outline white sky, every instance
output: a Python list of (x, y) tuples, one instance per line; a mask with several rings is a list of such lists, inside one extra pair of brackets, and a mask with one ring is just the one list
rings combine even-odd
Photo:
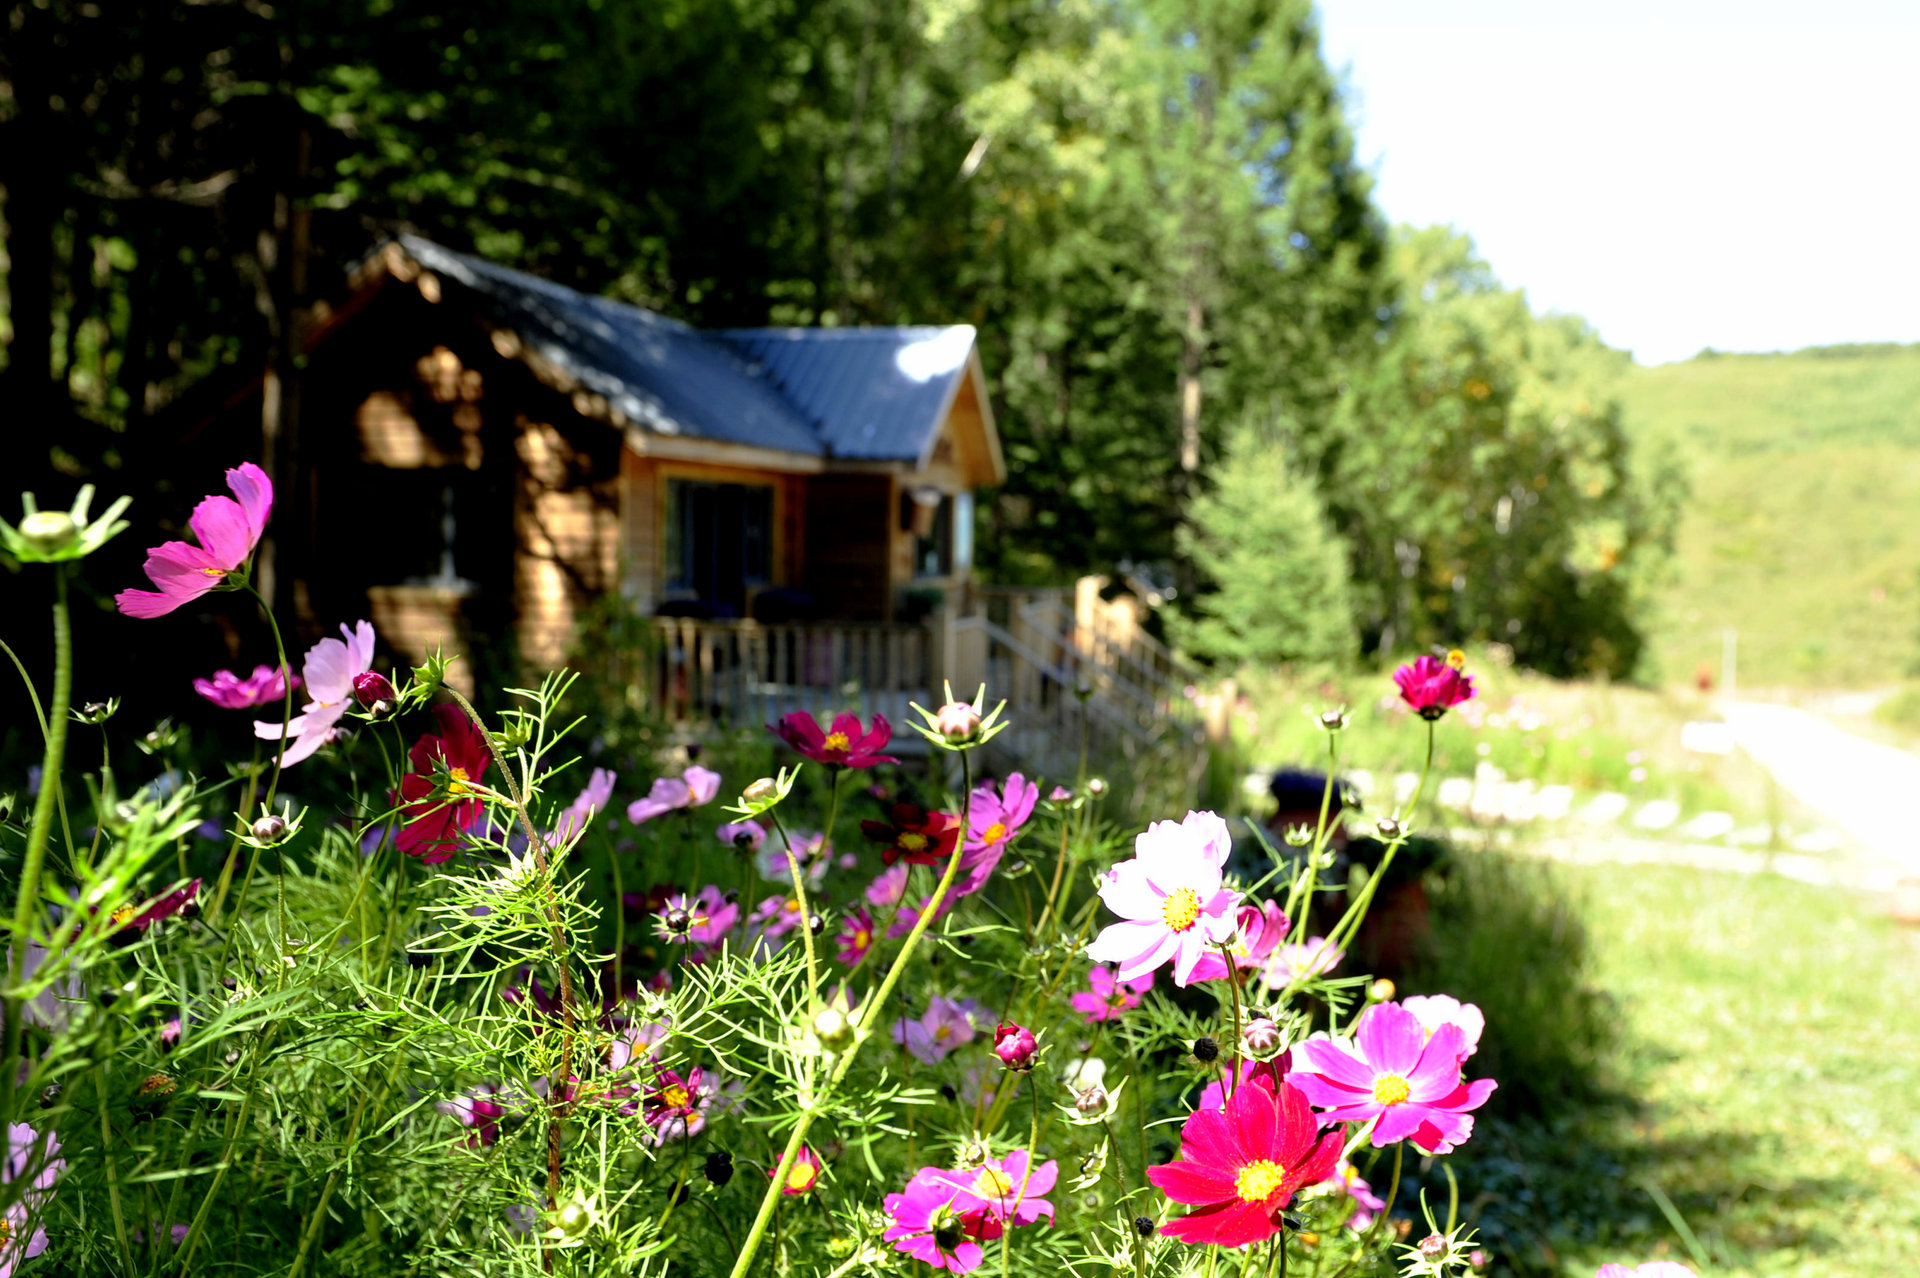
[(1920, 0), (1320, 0), (1326, 55), (1336, 71), (1345, 69), (1361, 158), (1376, 175), (1379, 204), (1394, 222), (1451, 224), (1470, 235), (1505, 284), (1525, 288), (1536, 308), (1579, 313), (1644, 365), (1689, 357), (1707, 345), (1722, 350), (1775, 350), (1852, 341), (1920, 340)]

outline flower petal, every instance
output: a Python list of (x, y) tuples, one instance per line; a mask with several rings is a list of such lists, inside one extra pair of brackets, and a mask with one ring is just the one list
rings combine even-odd
[(1419, 1060), (1426, 1041), (1424, 1030), (1416, 1016), (1393, 1003), (1381, 1003), (1370, 1008), (1362, 1018), (1356, 1036), (1358, 1044), (1367, 1061), (1378, 1071), (1409, 1075)]
[(1229, 1169), (1208, 1167), (1181, 1159), (1171, 1163), (1147, 1167), (1147, 1179), (1173, 1201), (1193, 1205), (1203, 1205), (1235, 1200), (1236, 1173)]

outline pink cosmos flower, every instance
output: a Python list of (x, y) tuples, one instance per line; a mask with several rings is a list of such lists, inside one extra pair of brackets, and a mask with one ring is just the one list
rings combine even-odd
[(992, 1050), (1006, 1068), (1020, 1072), (1031, 1070), (1037, 1051), (1037, 1042), (1030, 1029), (1016, 1024), (1000, 1024), (995, 1030)]
[[(831, 866), (832, 849), (822, 832), (795, 829), (789, 832), (794, 857), (802, 867), (809, 886), (819, 886)], [(792, 882), (792, 870), (787, 857), (788, 841), (782, 839), (777, 831), (756, 853), (756, 864), (761, 878), (773, 882)]]
[[(821, 1166), (818, 1156), (807, 1146), (803, 1146), (790, 1166), (785, 1183), (782, 1187), (782, 1195), (795, 1196), (809, 1192), (817, 1182)], [(767, 1174), (771, 1180), (778, 1167), (767, 1170)]]
[(1298, 1050), (1303, 1060), (1286, 1079), (1321, 1110), (1324, 1123), (1361, 1122), (1379, 1118), (1370, 1137), (1376, 1148), (1409, 1138), (1427, 1154), (1447, 1153), (1471, 1136), (1474, 1121), (1468, 1112), (1481, 1106), (1497, 1087), (1493, 1079), (1464, 1083), (1461, 1078), (1462, 1033), (1456, 1025), (1444, 1024), (1428, 1040), (1417, 1016), (1390, 1002), (1370, 1007), (1360, 1020), (1354, 1046), (1321, 1039), (1308, 1039)]
[(226, 481), (235, 498), (213, 495), (202, 499), (188, 520), (199, 546), (175, 540), (150, 549), (143, 569), (158, 591), (124, 590), (115, 599), (120, 612), (138, 618), (157, 618), (204, 594), (226, 586), (228, 575), (241, 569), (256, 549), (271, 511), (274, 487), (264, 471), (248, 462), (226, 472)]
[(688, 939), (697, 944), (709, 945), (718, 944), (733, 928), (740, 918), (740, 908), (736, 902), (728, 900), (725, 893), (716, 885), (707, 885), (694, 896), (691, 908), (694, 917)]
[(471, 1129), (463, 1142), (465, 1147), (472, 1148), (490, 1147), (496, 1142), (499, 1132), (499, 1122), (507, 1110), (493, 1098), (502, 1091), (498, 1085), (487, 1083), (471, 1094), (436, 1103), (435, 1109), (453, 1118), (463, 1127)]
[(869, 912), (864, 907), (857, 907), (846, 919), (835, 940), (839, 948), (837, 955), (838, 961), (849, 966), (858, 964), (871, 948), (874, 940), (875, 924)]
[(1344, 958), (1344, 952), (1340, 947), (1328, 945), (1325, 937), (1309, 937), (1306, 942), (1281, 945), (1271, 954), (1261, 975), (1268, 989), (1283, 990), (1295, 981), (1329, 973), (1337, 967)]
[(881, 714), (872, 715), (871, 730), (863, 731), (858, 716), (843, 712), (834, 718), (829, 729), (823, 733), (813, 715), (803, 711), (795, 711), (785, 716), (776, 724), (767, 725), (768, 730), (805, 758), (833, 769), (843, 768), (864, 769), (883, 763), (899, 762), (896, 758), (879, 753), (890, 742), (891, 730), (888, 720)]
[(1331, 1179), (1324, 1183), (1336, 1192), (1342, 1192), (1355, 1203), (1355, 1209), (1346, 1222), (1348, 1228), (1355, 1232), (1362, 1232), (1369, 1228), (1378, 1213), (1386, 1210), (1386, 1203), (1361, 1176), (1351, 1162), (1342, 1157), (1337, 1165)]
[(1632, 1268), (1614, 1262), (1603, 1266), (1595, 1273), (1595, 1278), (1697, 1278), (1695, 1272), (1686, 1265), (1668, 1261), (1654, 1261)]
[(903, 897), (911, 866), (903, 862), (891, 866), (876, 877), (865, 890), (865, 899), (876, 909), (888, 908), (898, 903)]
[(762, 948), (769, 953), (777, 951), (784, 942), (775, 942), (800, 926), (802, 919), (798, 897), (775, 895), (764, 898), (748, 917), (748, 934), (752, 938), (749, 948), (750, 952)]
[[(922, 897), (918, 907), (904, 906), (897, 911), (894, 922), (887, 931), (888, 939), (898, 939), (909, 935), (933, 900), (930, 895)], [(958, 895), (954, 890), (949, 890), (928, 926), (950, 913), (957, 902)]]
[(953, 1051), (971, 1041), (975, 1035), (975, 1019), (970, 1001), (958, 1001), (942, 996), (930, 998), (925, 1014), (917, 1020), (900, 1019), (893, 1026), (893, 1041), (902, 1046), (924, 1064), (936, 1064)]
[(559, 815), (557, 829), (552, 833), (555, 842), (566, 843), (581, 834), (596, 815), (605, 811), (609, 805), (617, 774), (605, 768), (594, 768), (587, 785)]
[(1319, 1125), (1300, 1090), (1282, 1083), (1276, 1092), (1255, 1084), (1236, 1089), (1223, 1110), (1202, 1108), (1189, 1115), (1182, 1130), (1180, 1156), (1175, 1162), (1147, 1168), (1146, 1177), (1171, 1200), (1193, 1206), (1195, 1210), (1162, 1226), (1159, 1232), (1187, 1243), (1239, 1247), (1263, 1241), (1282, 1229), (1278, 1217), (1297, 1192), (1330, 1176), (1340, 1155), (1343, 1134), (1336, 1130), (1319, 1137)]
[(696, 1065), (684, 1076), (673, 1070), (661, 1070), (643, 1098), (642, 1118), (653, 1130), (652, 1140), (657, 1144), (697, 1135), (704, 1127), (717, 1090), (707, 1078), (702, 1068)]
[(1398, 668), (1393, 677), (1406, 704), (1429, 722), (1440, 719), (1448, 709), (1473, 697), (1475, 692), (1471, 677), (1463, 674), (1464, 657), (1456, 651), (1443, 660), (1430, 655), (1422, 655), (1413, 662)]
[(1110, 967), (1096, 966), (1088, 973), (1089, 990), (1073, 993), (1068, 1000), (1074, 1009), (1082, 1013), (1089, 1024), (1118, 1018), (1125, 1011), (1140, 1005), (1140, 996), (1152, 988), (1155, 979), (1151, 972), (1124, 982), (1118, 980)]
[[(210, 679), (195, 678), (192, 682), (193, 689), (201, 696), (221, 708), (239, 710), (285, 701), (286, 685), (277, 666), (257, 665), (251, 675), (243, 679), (226, 669), (217, 670)], [(293, 687), (298, 688), (303, 680), (296, 674), (292, 679)]]
[(721, 780), (720, 774), (696, 765), (689, 765), (680, 778), (659, 778), (654, 781), (647, 797), (635, 801), (628, 807), (628, 818), (633, 824), (638, 825), (671, 811), (705, 805), (716, 797)]
[(996, 794), (991, 785), (982, 785), (972, 792), (967, 811), (968, 830), (953, 894), (961, 897), (977, 892), (984, 886), (1004, 855), (1007, 846), (1030, 817), (1038, 799), (1038, 786), (1017, 772), (1007, 776), (1000, 792)]
[(767, 833), (765, 829), (756, 822), (749, 820), (744, 822), (723, 824), (716, 829), (716, 837), (722, 844), (738, 847), (741, 836), (745, 836), (747, 851), (757, 851), (765, 841)]
[(894, 1243), (895, 1249), (936, 1269), (964, 1275), (979, 1267), (985, 1256), (978, 1239), (985, 1232), (986, 1210), (972, 1195), (952, 1188), (944, 1178), (952, 1174), (936, 1168), (923, 1168), (908, 1182), (905, 1192), (887, 1195), (882, 1205), (892, 1222), (882, 1239)]
[(61, 1142), (50, 1132), (43, 1135), (27, 1124), (11, 1124), (8, 1128), (7, 1148), (4, 1164), (0, 1166), (0, 1178), (9, 1184), (27, 1181), (28, 1186), (0, 1218), (0, 1278), (9, 1278), (20, 1261), (40, 1256), (49, 1242), (40, 1221), (53, 1185), (65, 1169), (66, 1161), (57, 1157)]
[(1460, 1030), (1463, 1044), (1462, 1064), (1476, 1052), (1485, 1024), (1484, 1014), (1476, 1005), (1465, 1003), (1446, 995), (1407, 997), (1399, 1004), (1419, 1020), (1426, 1038), (1430, 1040), (1442, 1025), (1451, 1024)]
[[(1239, 969), (1263, 968), (1290, 929), (1290, 921), (1276, 901), (1268, 900), (1260, 905), (1243, 904), (1237, 913), (1235, 937), (1227, 945)], [(1192, 979), (1195, 983), (1228, 976), (1226, 961), (1216, 952), (1207, 952), (1196, 966)]]
[(373, 658), (376, 636), (371, 623), (361, 619), (350, 632), (344, 624), (340, 628), (345, 641), (330, 638), (319, 641), (307, 653), (302, 667), (309, 701), (286, 725), (284, 739), (280, 721), (254, 721), (255, 736), (263, 740), (288, 740), (281, 766), (290, 766), (309, 757), (325, 743), (338, 721), (353, 705), (355, 677), (369, 669)]
[(1135, 858), (1113, 867), (1098, 890), (1103, 903), (1124, 921), (1106, 927), (1086, 950), (1092, 960), (1119, 964), (1118, 978), (1127, 982), (1172, 960), (1176, 985), (1191, 985), (1194, 971), (1209, 949), (1233, 938), (1236, 927), (1234, 911), (1240, 896), (1222, 885), (1222, 870), (1232, 844), (1223, 819), (1210, 812), (1189, 812), (1182, 822), (1158, 821), (1137, 837)]

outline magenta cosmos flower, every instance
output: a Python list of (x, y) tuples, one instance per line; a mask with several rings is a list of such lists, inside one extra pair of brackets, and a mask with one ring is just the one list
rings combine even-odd
[(997, 867), (1008, 845), (1031, 816), (1038, 798), (1038, 786), (1017, 772), (1008, 776), (997, 794), (990, 784), (978, 787), (972, 792), (967, 809), (967, 833), (954, 891), (955, 896), (964, 896), (980, 891)]
[(1302, 1091), (1329, 1123), (1378, 1121), (1370, 1137), (1375, 1148), (1409, 1138), (1425, 1153), (1442, 1155), (1470, 1137), (1474, 1126), (1470, 1111), (1482, 1105), (1497, 1086), (1493, 1079), (1480, 1079), (1466, 1084), (1461, 1077), (1463, 1041), (1459, 1026), (1444, 1023), (1429, 1039), (1415, 1014), (1393, 1004), (1379, 1004), (1367, 1010), (1360, 1020), (1353, 1047), (1327, 1040), (1308, 1040), (1297, 1049), (1301, 1063), (1288, 1076), (1288, 1082)]
[[(1237, 912), (1235, 937), (1226, 945), (1238, 969), (1264, 968), (1275, 950), (1288, 934), (1291, 923), (1277, 902), (1270, 900), (1259, 905), (1243, 904)], [(1226, 960), (1217, 952), (1208, 952), (1196, 966), (1191, 980), (1195, 982), (1226, 978), (1228, 974)]]
[(1083, 1015), (1089, 1024), (1118, 1018), (1125, 1011), (1140, 1005), (1140, 996), (1152, 988), (1155, 979), (1151, 972), (1124, 982), (1117, 979), (1112, 968), (1097, 965), (1090, 971), (1088, 979), (1089, 990), (1072, 993), (1069, 1000), (1072, 1007)]
[(121, 613), (142, 619), (163, 616), (207, 592), (226, 587), (228, 575), (242, 569), (261, 540), (272, 506), (273, 486), (265, 472), (250, 462), (225, 472), (227, 484), (234, 498), (214, 495), (202, 499), (188, 519), (199, 546), (172, 540), (150, 550), (143, 569), (157, 591), (124, 590), (115, 599)]
[[(792, 1196), (804, 1194), (812, 1190), (817, 1182), (821, 1166), (818, 1156), (807, 1146), (803, 1146), (790, 1166), (785, 1183), (781, 1186), (783, 1195)], [(766, 1172), (770, 1179), (777, 1173), (777, 1167)]]
[(454, 1119), (463, 1127), (470, 1129), (462, 1144), (468, 1148), (491, 1147), (497, 1141), (500, 1122), (507, 1110), (493, 1098), (502, 1091), (498, 1085), (486, 1084), (472, 1093), (436, 1103), (436, 1109)]
[(588, 783), (569, 805), (561, 811), (553, 837), (555, 841), (564, 843), (580, 835), (597, 815), (608, 809), (617, 777), (615, 771), (596, 767), (591, 773)]
[(1393, 677), (1407, 705), (1428, 721), (1439, 720), (1448, 709), (1473, 697), (1475, 692), (1471, 677), (1463, 674), (1464, 656), (1456, 650), (1442, 660), (1430, 655), (1422, 655), (1413, 662), (1398, 668)]
[[(238, 710), (285, 701), (286, 685), (277, 666), (259, 665), (244, 679), (225, 669), (216, 671), (210, 679), (195, 678), (192, 682), (193, 689), (205, 699), (222, 708)], [(298, 675), (292, 677), (293, 687), (298, 688), (302, 683)]]
[(871, 720), (871, 729), (863, 731), (858, 716), (843, 712), (834, 718), (830, 727), (824, 733), (812, 715), (801, 710), (785, 715), (777, 724), (766, 725), (768, 729), (803, 757), (830, 768), (867, 769), (882, 763), (896, 763), (898, 759), (880, 753), (891, 740), (891, 725), (884, 716), (876, 713)]
[(109, 918), (115, 933), (142, 933), (153, 924), (179, 914), (194, 904), (203, 881), (196, 877), (188, 883), (164, 893), (141, 906), (123, 906), (113, 911)]
[(1301, 1091), (1282, 1082), (1276, 1092), (1259, 1085), (1240, 1085), (1222, 1110), (1203, 1108), (1191, 1113), (1182, 1129), (1180, 1158), (1171, 1163), (1147, 1168), (1147, 1178), (1171, 1200), (1196, 1208), (1185, 1216), (1165, 1223), (1159, 1232), (1187, 1243), (1238, 1247), (1266, 1240), (1282, 1228), (1278, 1218), (1297, 1191), (1325, 1180), (1337, 1166), (1343, 1137), (1337, 1129), (1319, 1137), (1320, 1126)]
[(837, 958), (841, 963), (852, 966), (862, 961), (872, 946), (875, 935), (874, 919), (864, 907), (857, 907), (846, 918), (834, 941), (838, 947)]
[(992, 1050), (1006, 1068), (1020, 1072), (1031, 1071), (1037, 1051), (1037, 1041), (1030, 1029), (1016, 1024), (1000, 1024), (995, 1031)]
[(1008, 1226), (1023, 1226), (1054, 1217), (1053, 1205), (1043, 1197), (1057, 1183), (1058, 1167), (1052, 1160), (1031, 1169), (1029, 1152), (1017, 1149), (1002, 1160), (991, 1160), (975, 1170), (923, 1168), (910, 1180), (904, 1193), (888, 1195), (883, 1204), (893, 1223), (882, 1237), (898, 1250), (933, 1267), (955, 1273), (972, 1272), (983, 1260), (982, 1242), (999, 1238)]
[(654, 781), (647, 796), (630, 804), (627, 811), (630, 822), (638, 825), (671, 811), (705, 805), (716, 797), (721, 780), (719, 773), (691, 764), (680, 778), (659, 778)]
[(318, 750), (353, 703), (355, 677), (369, 670), (373, 657), (376, 637), (371, 623), (361, 619), (350, 632), (344, 624), (340, 628), (344, 640), (330, 638), (319, 641), (306, 654), (302, 668), (309, 698), (302, 711), (286, 723), (284, 739), (280, 721), (255, 720), (255, 736), (264, 740), (290, 740), (282, 760), (282, 767), (300, 762)]
[(52, 1187), (66, 1167), (65, 1161), (57, 1157), (61, 1142), (50, 1132), (43, 1135), (27, 1124), (10, 1124), (4, 1165), (0, 1170), (7, 1184), (27, 1182), (27, 1186), (0, 1219), (0, 1278), (9, 1278), (19, 1262), (39, 1256), (49, 1244), (40, 1220)]
[(1103, 903), (1124, 921), (1106, 927), (1086, 950), (1092, 960), (1119, 964), (1118, 979), (1126, 981), (1151, 972), (1171, 960), (1177, 986), (1191, 985), (1196, 967), (1209, 950), (1234, 937), (1238, 894), (1222, 886), (1222, 870), (1232, 845), (1223, 819), (1210, 812), (1189, 812), (1182, 822), (1158, 821), (1137, 837), (1135, 858), (1113, 867), (1098, 890)]
[[(444, 705), (433, 708), (442, 731), (440, 735), (422, 734), (410, 751), (411, 770), (403, 776), (394, 802), (405, 800), (405, 822), (395, 839), (400, 852), (431, 864), (450, 859), (458, 849), (460, 836), (483, 818), (483, 801), (470, 795), (492, 761), (491, 746), (459, 707)], [(444, 795), (435, 796), (434, 766), (443, 760), (449, 780)]]

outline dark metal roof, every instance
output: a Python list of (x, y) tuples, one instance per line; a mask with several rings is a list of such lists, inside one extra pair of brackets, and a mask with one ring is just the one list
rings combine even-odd
[(976, 336), (971, 326), (840, 329), (756, 329), (701, 331), (640, 307), (592, 296), (405, 234), (399, 245), (420, 266), (465, 289), (493, 322), (516, 333), (525, 346), (650, 432), (740, 444), (811, 456), (914, 462), (924, 455), (964, 372)]

